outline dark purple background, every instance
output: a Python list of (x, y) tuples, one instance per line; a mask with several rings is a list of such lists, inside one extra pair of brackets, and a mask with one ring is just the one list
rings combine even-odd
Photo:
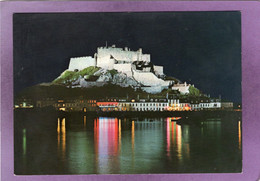
[[(24, 180), (29, 181), (35, 180), (40, 181), (47, 180), (51, 181), (58, 180), (108, 180), (159, 180), (197, 180), (201, 181), (206, 180), (241, 180), (256, 181), (260, 176), (260, 146), (259, 142), (260, 134), (260, 120), (258, 120), (260, 116), (259, 108), (260, 104), (260, 97), (258, 94), (260, 87), (260, 2), (163, 2), (86, 2), (82, 1), (80, 2), (1, 2), (1, 83), (1, 123), (2, 129), (1, 142), (1, 161), (2, 181)], [(227, 11), (234, 10), (241, 11), (242, 19), (242, 85), (243, 119), (243, 173), (239, 174), (164, 174), (138, 175), (81, 175), (75, 176), (71, 175), (57, 176), (14, 176), (13, 165), (13, 49), (12, 26), (12, 17), (13, 13), (24, 12), (117, 12), (134, 11), (138, 12), (143, 11)]]

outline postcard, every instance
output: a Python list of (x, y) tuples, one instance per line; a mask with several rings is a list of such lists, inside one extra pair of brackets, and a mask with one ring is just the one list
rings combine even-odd
[[(258, 128), (249, 126), (249, 120), (256, 119), (249, 116), (256, 112), (252, 103), (249, 107), (249, 101), (257, 103), (257, 99), (252, 99), (252, 88), (244, 89), (253, 83), (249, 75), (258, 75), (256, 71), (259, 66), (252, 56), (255, 50), (249, 54), (249, 49), (256, 41), (249, 42), (254, 34), (246, 33), (250, 28), (245, 19), (255, 11), (249, 11), (254, 3), (249, 3), (245, 6), (237, 2), (208, 2), (204, 4), (196, 2), (123, 2), (6, 2), (2, 8), (6, 17), (0, 20), (12, 31), (8, 32), (6, 27), (1, 29), (2, 39), (8, 44), (2, 54), (2, 81), (4, 85), (1, 92), (10, 95), (2, 98), (8, 105), (8, 109), (1, 108), (3, 118), (9, 118), (2, 121), (2, 160), (6, 160), (12, 168), (7, 171), (6, 166), (2, 164), (3, 171), (2, 176), (6, 180), (41, 179), (58, 179), (81, 180), (97, 178), (115, 180), (124, 177), (129, 180), (142, 178), (156, 180), (161, 177), (165, 180), (188, 180), (192, 177), (199, 180), (248, 180), (254, 176), (256, 180), (259, 174), (248, 174), (248, 169), (258, 169), (247, 163), (252, 158), (248, 155), (258, 146), (247, 147), (248, 143), (252, 144), (248, 130)], [(215, 3), (220, 6), (215, 9), (211, 7)], [(7, 79), (11, 81), (12, 85), (6, 84)], [(62, 6), (58, 11), (56, 4)], [(7, 147), (13, 151), (7, 153)], [(34, 3), (35, 7), (27, 8)]]

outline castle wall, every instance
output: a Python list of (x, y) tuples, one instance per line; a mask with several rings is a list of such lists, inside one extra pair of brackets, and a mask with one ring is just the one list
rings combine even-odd
[(128, 74), (126, 75), (130, 77), (131, 75), (132, 77), (131, 64), (129, 63), (127, 64), (114, 64), (114, 69), (115, 69), (119, 72), (124, 72), (122, 73)]
[(133, 70), (134, 73), (133, 76), (135, 80), (146, 86), (161, 86), (166, 87), (170, 84), (169, 83), (164, 81), (165, 80), (160, 79), (153, 74), (154, 73), (148, 72), (141, 72)]
[(102, 56), (98, 55), (97, 60), (97, 66), (102, 68), (110, 70), (114, 68), (114, 59), (112, 59), (111, 60), (110, 55)]
[(115, 60), (122, 61), (131, 62), (139, 60), (140, 61), (145, 61), (150, 62), (150, 55), (148, 54), (142, 54), (142, 52), (140, 51), (135, 51), (123, 50), (122, 48), (106, 47), (99, 47), (97, 51), (98, 58), (101, 60), (104, 59), (102, 58), (107, 56), (111, 57), (112, 56)]
[(142, 54), (140, 60), (141, 61), (151, 62), (150, 61), (150, 54)]
[(161, 75), (165, 74), (163, 72), (163, 66), (154, 66), (154, 70), (157, 74)]
[(73, 71), (76, 69), (81, 70), (87, 67), (92, 66), (96, 66), (96, 62), (94, 58), (90, 56), (85, 56), (87, 57), (80, 57), (70, 58), (70, 61), (68, 70)]

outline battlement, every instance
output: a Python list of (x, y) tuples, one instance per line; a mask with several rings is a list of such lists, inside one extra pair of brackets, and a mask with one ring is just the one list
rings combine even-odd
[(118, 63), (125, 62), (132, 63), (130, 62), (137, 61), (141, 61), (150, 62), (150, 54), (144, 54), (143, 55), (141, 47), (139, 50), (135, 51), (131, 51), (130, 48), (126, 47), (124, 49), (122, 48), (118, 48), (114, 45), (110, 46), (112, 47), (98, 47), (97, 50), (97, 61), (104, 61), (104, 59), (112, 59)]

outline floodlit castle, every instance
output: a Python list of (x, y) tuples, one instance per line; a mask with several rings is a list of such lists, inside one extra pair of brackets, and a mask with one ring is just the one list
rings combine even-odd
[[(114, 45), (110, 46), (100, 47), (97, 48), (97, 54), (96, 52), (92, 58), (92, 56), (88, 56), (71, 58), (70, 61), (68, 71), (79, 71), (91, 66), (99, 67), (106, 70), (110, 70), (114, 69), (121, 73), (125, 74), (128, 77), (140, 83), (142, 89), (147, 92), (151, 93), (155, 93), (160, 92), (164, 89), (171, 87), (173, 87), (174, 81), (172, 80), (164, 80), (163, 66), (159, 66), (151, 64), (151, 58), (150, 54), (143, 54), (141, 48), (136, 51), (131, 51), (128, 47), (122, 48), (118, 48)], [(176, 86), (172, 89), (179, 90), (185, 90), (186, 94), (189, 87), (185, 83), (185, 88), (183, 88), (184, 84), (181, 84), (179, 89)]]

